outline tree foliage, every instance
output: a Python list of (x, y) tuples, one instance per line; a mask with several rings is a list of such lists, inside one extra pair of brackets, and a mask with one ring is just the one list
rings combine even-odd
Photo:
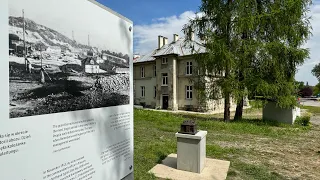
[(318, 64), (312, 69), (312, 73), (318, 80), (320, 83), (320, 63)]
[(313, 95), (313, 91), (312, 87), (308, 86), (306, 86), (300, 90), (300, 95), (303, 97), (308, 97)]
[(309, 19), (306, 15), (312, 0), (280, 0), (276, 1), (270, 0), (203, 0), (200, 9), (202, 16), (198, 16), (190, 21), (183, 29), (188, 38), (194, 30), (197, 36), (204, 41), (207, 52), (202, 54), (195, 52), (198, 65), (200, 69), (206, 69), (205, 73), (201, 74), (204, 78), (199, 78), (202, 82), (198, 88), (206, 88), (207, 98), (212, 98), (225, 97), (225, 115), (224, 120), (228, 120), (228, 113), (230, 105), (229, 97), (232, 97), (235, 101), (240, 102), (248, 93), (261, 95), (267, 98), (275, 99), (280, 107), (290, 107), (296, 105), (296, 100), (294, 96), (296, 92), (294, 77), (298, 66), (304, 63), (309, 54), (308, 50), (301, 47), (309, 37), (311, 28)]
[(318, 83), (313, 89), (313, 95), (318, 96), (320, 93), (320, 83)]
[(303, 81), (295, 81), (295, 85), (297, 90), (298, 91), (302, 90), (305, 86)]

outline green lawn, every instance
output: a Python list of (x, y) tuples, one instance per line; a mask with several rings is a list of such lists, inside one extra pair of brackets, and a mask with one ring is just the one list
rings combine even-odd
[(301, 106), (302, 109), (306, 109), (311, 113), (316, 114), (320, 114), (320, 107), (310, 106)]
[[(190, 119), (196, 120), (198, 125), (198, 129), (208, 131), (207, 140), (207, 157), (231, 161), (231, 166), (228, 173), (228, 179), (279, 179), (296, 178), (313, 179), (320, 177), (320, 169), (317, 161), (320, 157), (320, 141), (318, 137), (320, 136), (320, 127), (316, 126), (309, 127), (293, 126), (275, 123), (276, 122), (264, 122), (259, 119), (261, 116), (261, 110), (246, 110), (244, 113), (244, 120), (237, 122), (224, 123), (221, 119), (223, 115), (206, 115), (184, 114), (177, 114), (145, 110), (134, 110), (134, 148), (135, 152), (134, 157), (135, 168), (134, 173), (135, 179), (146, 179), (144, 180), (157, 179), (152, 175), (147, 173), (150, 169), (171, 153), (176, 153), (176, 139), (174, 134), (178, 131), (183, 120)], [(310, 172), (306, 172), (308, 168), (315, 168)]]

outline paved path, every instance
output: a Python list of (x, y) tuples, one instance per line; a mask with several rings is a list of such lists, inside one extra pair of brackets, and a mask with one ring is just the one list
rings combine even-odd
[(308, 100), (301, 100), (300, 104), (302, 105), (309, 106), (313, 106), (320, 107), (320, 101)]

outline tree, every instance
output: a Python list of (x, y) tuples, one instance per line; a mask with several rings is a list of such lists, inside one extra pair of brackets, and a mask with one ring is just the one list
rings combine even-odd
[(295, 84), (297, 89), (300, 90), (304, 88), (304, 86), (305, 86), (303, 81), (296, 81)]
[(313, 95), (318, 96), (320, 93), (320, 83), (319, 83), (314, 87), (313, 91)]
[(308, 97), (313, 95), (313, 91), (312, 87), (308, 86), (306, 86), (302, 89), (301, 89), (300, 93), (302, 97)]
[(301, 93), (301, 91), (305, 86), (303, 81), (295, 81), (295, 85), (296, 93), (298, 96), (301, 96), (300, 91)]
[[(308, 38), (310, 34), (310, 24), (306, 16), (311, 0), (284, 0), (274, 1), (252, 0), (202, 0), (200, 10), (204, 15), (191, 20), (184, 28), (185, 34), (190, 37), (191, 31), (195, 31), (197, 35), (200, 39), (204, 40), (207, 52), (202, 54), (195, 52), (197, 63), (200, 69), (205, 69), (204, 73), (200, 75), (207, 78), (197, 78), (202, 80), (198, 89), (204, 88), (209, 85), (209, 90), (205, 90), (207, 98), (217, 98), (218, 95), (225, 98), (225, 104), (224, 121), (230, 120), (230, 97), (233, 97), (237, 102), (237, 110), (235, 116), (236, 119), (242, 119), (243, 101), (243, 97), (249, 94), (259, 94), (267, 98), (277, 100), (277, 104), (281, 107), (290, 107), (295, 105), (296, 101), (294, 94), (296, 93), (294, 77), (298, 65), (302, 64), (309, 54), (308, 50), (300, 47)], [(216, 72), (223, 72), (222, 76), (218, 77)]]
[(318, 80), (320, 83), (320, 63), (316, 65), (315, 66), (312, 70), (312, 73)]

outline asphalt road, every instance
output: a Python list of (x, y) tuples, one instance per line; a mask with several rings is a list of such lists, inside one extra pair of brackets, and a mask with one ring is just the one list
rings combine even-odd
[(320, 101), (311, 100), (305, 99), (301, 99), (300, 102), (301, 105), (310, 106), (320, 107)]

